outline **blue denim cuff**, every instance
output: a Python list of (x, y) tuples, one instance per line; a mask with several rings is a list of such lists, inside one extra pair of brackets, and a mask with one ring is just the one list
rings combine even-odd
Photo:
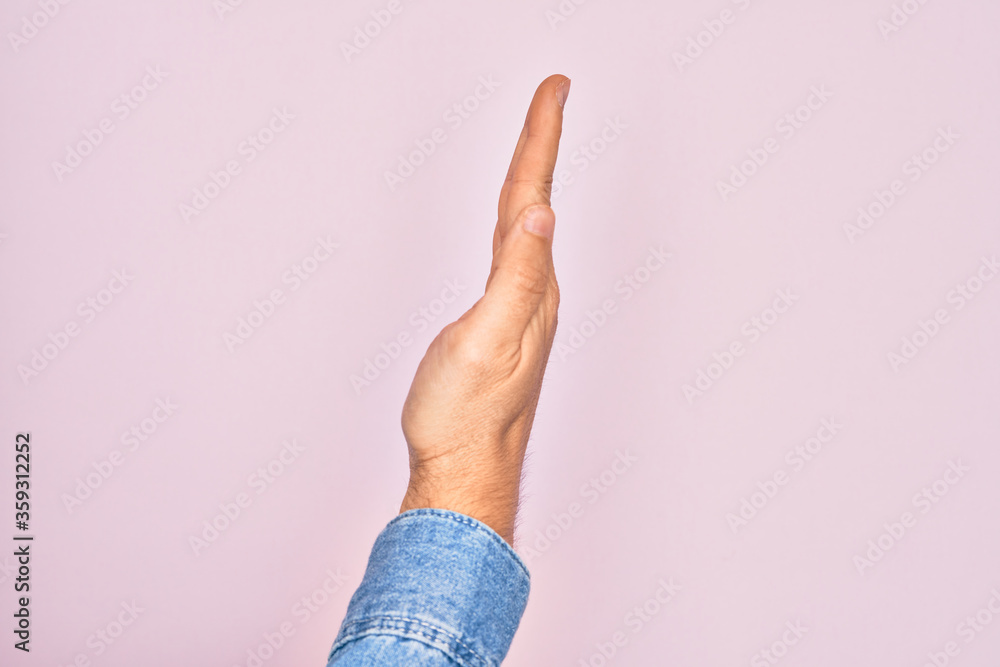
[(330, 659), (351, 642), (370, 635), (387, 635), (418, 641), (438, 649), (459, 665), (474, 667), (498, 666), (506, 655), (527, 603), (531, 577), (523, 560), (495, 531), (476, 519), (448, 510), (423, 508), (405, 512), (391, 520), (375, 541), (362, 582), (350, 602), (344, 622), (329, 655)]

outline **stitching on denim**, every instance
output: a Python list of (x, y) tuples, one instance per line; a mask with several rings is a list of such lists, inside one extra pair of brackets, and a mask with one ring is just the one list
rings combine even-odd
[[(332, 649), (328, 661), (335, 652), (349, 643), (368, 635), (375, 634), (388, 629), (398, 630), (404, 633), (415, 634), (429, 640), (428, 645), (439, 650), (440, 648), (429, 643), (430, 641), (441, 641), (442, 637), (459, 646), (469, 653), (482, 665), (490, 666), (494, 663), (480, 655), (476, 650), (469, 646), (453, 633), (439, 626), (417, 619), (404, 616), (390, 615), (383, 615), (368, 617), (350, 622), (342, 630), (343, 637)], [(450, 650), (444, 652), (457, 662), (464, 665), (467, 661)], [(398, 627), (399, 622), (418, 625), (431, 631), (427, 632), (419, 628), (403, 627)], [(385, 627), (384, 621), (389, 622), (389, 627)], [(357, 631), (356, 626), (361, 626)]]

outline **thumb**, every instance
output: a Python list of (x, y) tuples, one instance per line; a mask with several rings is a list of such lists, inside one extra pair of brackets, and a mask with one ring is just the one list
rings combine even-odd
[(527, 327), (549, 288), (552, 278), (552, 238), (555, 222), (555, 213), (549, 206), (537, 205), (522, 210), (505, 236), (494, 261), (494, 267), (480, 306), (489, 331), (504, 341), (520, 341)]

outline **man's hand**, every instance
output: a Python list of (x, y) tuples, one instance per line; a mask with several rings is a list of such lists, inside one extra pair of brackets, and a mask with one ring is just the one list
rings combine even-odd
[(555, 334), (559, 296), (551, 252), (555, 217), (549, 203), (562, 124), (563, 108), (571, 84), (568, 78), (554, 74), (541, 83), (533, 98), (499, 198), (498, 217), (493, 239), (493, 261), (484, 296), (455, 322), (445, 327), (432, 343), (419, 366), (402, 411), (402, 426), (410, 457), (410, 480), (400, 511), (429, 507), (453, 510), (484, 522), (512, 544), (523, 460), (541, 388), (542, 379)]

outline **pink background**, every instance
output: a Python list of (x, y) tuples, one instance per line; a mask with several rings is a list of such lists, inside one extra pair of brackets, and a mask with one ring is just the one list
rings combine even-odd
[[(573, 78), (561, 146), (555, 260), (562, 293), (560, 321), (531, 443), (517, 548), (533, 562), (531, 599), (506, 665), (763, 665), (765, 649), (783, 665), (924, 665), (936, 653), (950, 664), (985, 667), (998, 661), (1000, 562), (997, 342), (1000, 284), (983, 262), (999, 254), (1000, 5), (986, 0), (897, 3), (896, 31), (891, 0), (657, 2), (410, 2), (305, 2), (245, 2), (221, 15), (212, 2), (10, 1), (3, 7), (0, 238), (2, 285), (2, 540), (13, 536), (13, 437), (23, 430), (32, 436), (32, 653), (12, 649), (13, 557), (0, 555), (1, 664), (66, 666), (82, 654), (94, 665), (243, 665), (282, 624), (294, 631), (263, 665), (322, 665), (378, 532), (397, 510), (408, 472), (399, 414), (417, 364), (433, 336), (480, 297), (489, 269), (496, 199), (533, 90), (550, 73)], [(233, 159), (240, 171), (200, 214), (185, 221), (180, 209)], [(384, 177), (439, 128), (446, 139), (394, 190)], [(232, 351), (225, 338), (276, 288), (283, 302)], [(189, 541), (238, 496), (251, 503), (196, 555)], [(340, 245), (298, 288), (284, 274), (314, 252), (319, 237)], [(294, 116), (251, 161), (244, 140), (267, 127), (276, 108)], [(56, 175), (71, 146), (86, 145), (105, 118), (112, 128), (72, 172)], [(373, 16), (392, 20), (349, 60), (341, 50)], [(717, 189), (751, 155), (767, 158), (734, 194)], [(133, 602), (143, 610), (109, 646), (97, 638)], [(301, 450), (266, 484), (256, 477), (293, 438)], [(893, 205), (866, 230), (845, 228), (880, 197)], [(87, 498), (67, 508), (67, 497), (109, 465), (112, 471)], [(819, 432), (828, 442), (808, 461), (793, 452)], [(383, 366), (359, 393), (351, 384), (368, 362)], [(121, 436), (144, 422), (152, 433), (130, 450)], [(684, 396), (701, 371), (716, 376), (700, 396)], [(784, 314), (768, 312), (781, 289), (795, 296)], [(675, 60), (701, 32), (702, 47), (687, 64)], [(656, 601), (661, 579), (681, 588), (669, 602)], [(876, 563), (858, 564), (879, 540), (887, 548)], [(448, 280), (458, 282), (458, 300), (438, 303)], [(650, 247), (672, 255), (663, 266), (650, 259)], [(156, 399), (178, 406), (165, 420)], [(905, 360), (903, 337), (921, 348)], [(799, 111), (794, 132), (779, 120)], [(842, 424), (831, 440), (822, 419)], [(142, 100), (124, 115), (122, 97)], [(927, 151), (926, 171), (911, 161)]]

